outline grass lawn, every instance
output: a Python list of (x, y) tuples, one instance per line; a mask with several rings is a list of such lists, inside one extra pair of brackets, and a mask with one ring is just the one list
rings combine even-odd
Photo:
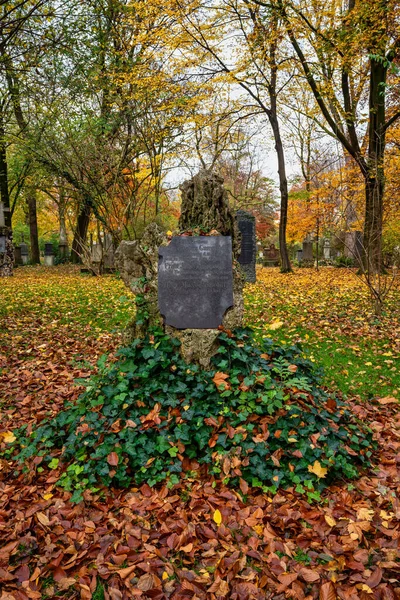
[[(85, 501), (71, 506), (70, 493), (56, 486), (59, 473), (41, 466), (42, 457), (36, 456), (25, 470), (0, 457), (0, 600), (44, 600), (52, 598), (110, 600), (127, 600), (132, 598), (183, 599), (284, 600), (291, 597), (301, 600), (393, 600), (400, 597), (400, 551), (399, 546), (400, 508), (400, 414), (397, 408), (400, 395), (400, 375), (398, 365), (400, 350), (400, 286), (394, 287), (380, 321), (371, 313), (367, 291), (351, 271), (325, 268), (318, 271), (303, 269), (284, 276), (276, 269), (259, 269), (257, 283), (245, 286), (246, 324), (255, 328), (258, 336), (268, 336), (284, 344), (301, 343), (305, 354), (325, 371), (325, 387), (341, 391), (349, 400), (357, 417), (371, 426), (378, 445), (371, 469), (354, 482), (338, 481), (324, 492), (321, 503), (311, 505), (292, 489), (272, 496), (257, 490), (228, 489), (223, 483), (189, 476), (171, 489), (164, 484), (152, 489), (146, 484), (126, 490), (106, 489), (99, 493), (85, 492)], [(88, 377), (99, 356), (113, 352), (123, 342), (121, 333), (134, 314), (132, 298), (121, 281), (113, 276), (98, 278), (80, 274), (79, 268), (65, 266), (52, 268), (26, 267), (17, 269), (14, 278), (0, 280), (0, 451), (5, 449), (11, 436), (23, 422), (32, 427), (58, 412), (67, 400), (74, 400), (82, 390), (73, 379)]]
[(261, 335), (269, 335), (284, 343), (300, 342), (307, 356), (325, 371), (325, 384), (330, 388), (339, 390), (348, 396), (359, 395), (362, 399), (400, 395), (400, 281), (395, 285), (387, 300), (384, 313), (379, 320), (374, 315), (369, 300), (368, 289), (352, 271), (345, 269), (321, 268), (319, 272), (313, 269), (298, 269), (292, 274), (282, 274), (276, 269), (259, 269), (257, 283), (246, 287), (246, 321), (259, 330)]

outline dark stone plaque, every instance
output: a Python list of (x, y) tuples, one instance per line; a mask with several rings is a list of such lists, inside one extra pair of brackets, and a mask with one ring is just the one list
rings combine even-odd
[(256, 273), (255, 269), (256, 261), (256, 244), (255, 221), (255, 217), (246, 211), (239, 210), (236, 215), (238, 226), (241, 233), (241, 252), (238, 258), (238, 261), (241, 265), (246, 277), (246, 281), (251, 282), (256, 282)]
[(158, 279), (158, 304), (160, 312), (164, 317), (166, 324), (179, 329), (214, 329), (221, 325), (226, 310), (233, 305), (232, 244), (231, 236), (204, 236), (192, 237), (178, 236), (173, 238), (168, 246), (159, 248)]

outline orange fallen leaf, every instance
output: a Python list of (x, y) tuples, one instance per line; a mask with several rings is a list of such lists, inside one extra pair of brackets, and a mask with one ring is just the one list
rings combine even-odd
[(230, 389), (230, 384), (225, 380), (228, 379), (229, 375), (222, 372), (216, 372), (212, 380), (215, 384), (218, 390), (219, 388), (220, 390), (220, 386), (224, 385), (224, 390)]

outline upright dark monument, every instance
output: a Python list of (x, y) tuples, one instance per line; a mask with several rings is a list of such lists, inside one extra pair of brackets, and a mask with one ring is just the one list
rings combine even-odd
[(158, 287), (158, 303), (160, 312), (165, 319), (165, 323), (178, 329), (215, 329), (221, 325), (225, 313), (233, 304), (232, 249), (231, 236), (207, 236), (185, 237), (173, 237), (168, 246), (159, 248)]
[(211, 357), (217, 352), (219, 346), (218, 339), (222, 329), (231, 330), (242, 325), (244, 308), (242, 291), (244, 282), (244, 275), (237, 259), (240, 253), (240, 234), (235, 216), (230, 211), (222, 178), (209, 171), (202, 171), (181, 186), (182, 199), (178, 233), (170, 238), (154, 223), (148, 226), (141, 240), (121, 242), (115, 257), (123, 280), (137, 296), (137, 317), (130, 330), (130, 337), (144, 337), (152, 326), (162, 327), (166, 334), (179, 339), (181, 356), (189, 363), (194, 362), (209, 369)]
[(256, 282), (256, 242), (255, 217), (247, 211), (239, 210), (236, 214), (237, 223), (241, 234), (241, 251), (238, 260), (244, 272), (245, 276), (247, 282)]

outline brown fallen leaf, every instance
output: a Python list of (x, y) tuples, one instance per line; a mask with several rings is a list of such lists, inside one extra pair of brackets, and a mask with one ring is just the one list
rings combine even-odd
[(329, 581), (321, 585), (319, 593), (319, 600), (336, 600), (337, 596), (334, 585), (333, 583)]
[(317, 581), (320, 579), (320, 575), (319, 575), (318, 571), (311, 569), (306, 568), (302, 568), (299, 572), (300, 577), (305, 581), (309, 583)]
[(147, 573), (142, 576), (139, 579), (136, 585), (137, 588), (142, 591), (148, 591), (152, 589), (161, 585), (161, 581), (157, 576), (152, 573)]
[(388, 397), (379, 398), (378, 401), (380, 404), (384, 405), (394, 403), (399, 403), (399, 402), (398, 398), (386, 396)]
[(48, 517), (42, 512), (37, 512), (36, 515), (37, 518), (40, 523), (45, 526), (49, 526), (50, 525), (50, 521)]
[(76, 579), (72, 577), (67, 577), (60, 579), (57, 584), (57, 587), (61, 590), (66, 590), (73, 585), (77, 583)]
[(131, 565), (131, 566), (123, 568), (117, 571), (117, 574), (123, 579), (127, 578), (130, 575), (135, 571), (136, 567), (136, 565)]
[(119, 458), (116, 452), (111, 452), (107, 457), (107, 461), (110, 466), (117, 466), (119, 461)]

